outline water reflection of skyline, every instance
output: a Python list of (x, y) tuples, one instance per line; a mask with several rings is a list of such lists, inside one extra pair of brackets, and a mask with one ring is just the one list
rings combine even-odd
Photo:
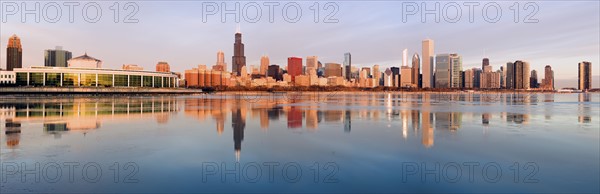
[(100, 128), (103, 121), (110, 121), (115, 122), (154, 118), (160, 124), (167, 123), (170, 114), (177, 111), (178, 106), (174, 98), (166, 97), (155, 97), (153, 98), (61, 98), (51, 99), (33, 98), (15, 99), (14, 102), (0, 101), (0, 119), (4, 121), (5, 133), (7, 141), (7, 147), (14, 148), (18, 146), (20, 142), (22, 123), (41, 123), (44, 132), (60, 139), (63, 133), (79, 131), (84, 135), (93, 130)]
[[(292, 98), (247, 99), (221, 95), (198, 97), (96, 98), (41, 99), (37, 98), (12, 100), (20, 102), (0, 101), (0, 114), (4, 122), (7, 148), (14, 148), (19, 145), (21, 124), (34, 122), (42, 123), (44, 132), (58, 138), (64, 133), (79, 132), (86, 133), (102, 127), (102, 122), (111, 122), (128, 121), (136, 119), (153, 119), (159, 124), (166, 124), (181, 108), (186, 117), (200, 121), (199, 125), (203, 125), (207, 118), (215, 122), (217, 135), (221, 136), (226, 129), (225, 123), (231, 116), (231, 126), (233, 133), (233, 150), (238, 161), (241, 154), (243, 141), (248, 119), (259, 123), (260, 131), (267, 133), (272, 130), (271, 125), (276, 122), (284, 121), (287, 128), (292, 132), (299, 133), (303, 132), (316, 133), (324, 123), (342, 133), (352, 133), (353, 120), (369, 121), (373, 124), (385, 124), (397, 127), (403, 139), (420, 138), (420, 144), (427, 149), (434, 146), (436, 131), (442, 132), (459, 133), (465, 114), (481, 117), (481, 126), (486, 127), (498, 122), (517, 124), (528, 124), (531, 117), (529, 112), (501, 112), (489, 110), (470, 112), (453, 111), (454, 104), (449, 105), (445, 104), (445, 109), (439, 109), (441, 97), (433, 95), (415, 95), (377, 93), (365, 95), (343, 94), (318, 99), (319, 101), (303, 96)], [(502, 105), (524, 105), (531, 106), (554, 102), (554, 95), (526, 96), (516, 96), (511, 94), (497, 97), (495, 103)], [(591, 104), (592, 94), (578, 94), (578, 123), (590, 123), (592, 111)], [(456, 104), (469, 102), (478, 107), (486, 107), (491, 98), (474, 97), (469, 95), (457, 95), (443, 98), (447, 100), (455, 100)], [(553, 110), (547, 104), (543, 110)], [(545, 118), (551, 119), (546, 111)]]

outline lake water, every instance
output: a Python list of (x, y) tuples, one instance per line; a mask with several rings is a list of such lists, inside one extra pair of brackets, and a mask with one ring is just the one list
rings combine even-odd
[(467, 93), (455, 94), (429, 93), (247, 93), (240, 92), (193, 96), (107, 97), (0, 97), (1, 159), (0, 192), (274, 192), (573, 192), (599, 192), (600, 162), (600, 94), (531, 94)]

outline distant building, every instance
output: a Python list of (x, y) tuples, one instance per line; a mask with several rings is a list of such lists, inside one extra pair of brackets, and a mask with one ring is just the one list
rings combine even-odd
[(68, 67), (75, 68), (102, 68), (102, 61), (100, 60), (87, 55), (87, 53), (84, 54), (84, 55), (70, 59), (69, 61), (68, 59)]
[(244, 54), (244, 45), (242, 42), (242, 34), (238, 31), (235, 35), (234, 51), (234, 55), (232, 57), (232, 73), (237, 76), (242, 76), (242, 69), (246, 69), (246, 58)]
[(340, 64), (336, 63), (327, 63), (326, 62), (325, 67), (324, 77), (328, 78), (329, 77), (342, 77), (342, 68)]
[(346, 80), (350, 81), (352, 79), (352, 75), (351, 68), (352, 70), (351, 56), (351, 52), (350, 54), (349, 52), (344, 54), (344, 64)]
[(302, 58), (298, 57), (289, 57), (288, 60), (288, 65), (287, 69), (288, 73), (291, 77), (291, 81), (293, 82), (295, 81), (295, 77), (299, 75), (302, 75)]
[(422, 41), (422, 67), (422, 87), (425, 88), (433, 88), (434, 81), (433, 78), (433, 68), (434, 46), (434, 41), (430, 39), (426, 39)]
[(400, 87), (415, 87), (413, 83), (412, 82), (412, 68), (408, 66), (402, 66), (401, 69), (401, 76)]
[(158, 64), (156, 66), (156, 71), (159, 72), (171, 72), (170, 69), (170, 65), (166, 62), (158, 62)]
[(436, 56), (435, 87), (438, 88), (460, 88), (461, 83), (460, 74), (462, 70), (462, 58), (457, 54), (442, 54)]
[(73, 54), (69, 51), (63, 50), (62, 47), (58, 46), (53, 50), (51, 49), (45, 50), (44, 56), (45, 60), (44, 66), (51, 67), (68, 67), (68, 65), (67, 61), (71, 59)]
[(135, 64), (123, 64), (122, 67), (123, 70), (127, 70), (142, 71), (143, 69), (144, 68)]
[(489, 60), (488, 58), (483, 58), (482, 63), (482, 68), (485, 73), (486, 67), (488, 67), (490, 65)]
[(474, 68), (472, 69), (473, 73), (473, 88), (481, 88), (481, 81), (482, 69), (478, 68)]
[(317, 75), (318, 67), (319, 69), (318, 61), (318, 57), (316, 56), (309, 56), (307, 57), (306, 58), (306, 70), (305, 74), (310, 75)]
[(375, 87), (382, 85), (380, 84), (381, 76), (381, 72), (379, 68), (380, 68), (378, 64), (374, 65), (372, 69), (373, 71), (373, 75), (374, 83)]
[(383, 76), (384, 81), (383, 82), (385, 87), (392, 87), (393, 85), (393, 77), (392, 73), (393, 74), (391, 70), (389, 69), (391, 68), (387, 68), (384, 73), (384, 78)]
[(464, 88), (474, 88), (474, 70), (472, 69), (468, 69), (464, 71)]
[(418, 88), (422, 87), (419, 84), (420, 66), (420, 59), (418, 53), (415, 53), (412, 58), (412, 81), (411, 81), (414, 86)]
[(224, 52), (222, 51), (218, 51), (217, 54), (217, 59), (216, 63), (213, 67), (212, 69), (216, 71), (227, 71), (227, 64), (225, 62), (224, 56)]
[(578, 89), (583, 91), (587, 91), (592, 88), (592, 67), (591, 62), (583, 61), (578, 64)]
[(518, 60), (513, 63), (507, 63), (507, 89), (529, 89), (530, 87), (530, 67), (528, 62)]
[(230, 86), (230, 74), (222, 71), (208, 70), (205, 65), (198, 65), (198, 67), (189, 70), (185, 70), (186, 87), (191, 88), (214, 87)]
[(7, 48), (7, 63), (6, 63), (8, 72), (9, 71), (13, 71), (14, 68), (22, 68), (22, 47), (21, 42), (19, 37), (15, 35), (13, 35), (9, 38)]
[(262, 75), (266, 75), (268, 71), (268, 67), (270, 63), (270, 60), (268, 56), (264, 55), (262, 57), (261, 55), (260, 64), (260, 72), (258, 72)]
[(530, 81), (530, 88), (538, 88), (538, 80), (537, 71), (535, 70), (531, 70)]
[(550, 65), (546, 65), (545, 67), (544, 74), (544, 80), (542, 84), (543, 85), (543, 89), (548, 90), (554, 90), (554, 73)]
[(268, 68), (267, 76), (272, 78), (277, 81), (279, 81), (283, 80), (282, 73), (280, 68), (279, 65), (270, 65)]
[(399, 87), (400, 83), (400, 78), (399, 80), (400, 74), (400, 68), (396, 67), (391, 67), (390, 69), (392, 73), (391, 82), (392, 80), (391, 87)]
[(462, 82), (461, 78), (462, 66), (462, 58), (460, 55), (456, 54), (452, 54), (450, 55), (451, 63), (451, 87), (454, 88), (461, 88)]

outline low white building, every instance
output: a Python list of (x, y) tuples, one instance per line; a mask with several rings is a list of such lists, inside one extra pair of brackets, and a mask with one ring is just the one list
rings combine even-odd
[(16, 80), (15, 72), (11, 71), (0, 71), (0, 85), (13, 84), (15, 84)]

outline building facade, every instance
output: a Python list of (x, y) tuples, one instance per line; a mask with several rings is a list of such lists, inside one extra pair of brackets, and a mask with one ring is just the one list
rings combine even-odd
[(232, 57), (232, 73), (237, 76), (241, 76), (243, 74), (241, 70), (246, 68), (246, 58), (244, 54), (244, 45), (242, 42), (242, 34), (238, 31), (235, 35), (234, 50), (234, 54)]
[(156, 71), (159, 72), (171, 72), (170, 69), (170, 65), (166, 62), (158, 62), (156, 66)]
[(68, 67), (68, 63), (67, 61), (71, 59), (73, 54), (69, 51), (63, 50), (62, 47), (58, 46), (53, 50), (51, 49), (45, 50), (44, 54), (45, 60), (44, 66), (51, 67)]
[(434, 81), (433, 78), (433, 69), (434, 45), (434, 41), (430, 39), (427, 39), (422, 41), (422, 87), (425, 88), (433, 88)]
[(419, 84), (420, 68), (420, 58), (418, 54), (419, 53), (415, 53), (412, 58), (412, 68), (411, 72), (412, 76), (411, 77), (413, 86), (420, 88)]
[(295, 77), (299, 75), (302, 75), (302, 68), (303, 70), (302, 63), (302, 58), (298, 57), (288, 57), (288, 63), (287, 72), (291, 77), (292, 82), (296, 81), (295, 80)]
[(587, 91), (592, 88), (592, 67), (591, 62), (583, 61), (578, 64), (578, 89), (583, 91)]
[(22, 47), (21, 42), (19, 37), (15, 35), (12, 35), (9, 39), (7, 47), (7, 55), (6, 59), (7, 61), (6, 65), (8, 71), (11, 71), (16, 68), (22, 68)]
[(352, 69), (351, 56), (351, 52), (350, 54), (349, 52), (344, 54), (344, 63), (343, 63), (345, 70), (344, 74), (346, 79), (346, 80), (350, 81), (352, 78)]
[(171, 88), (178, 87), (178, 79), (177, 75), (173, 73), (169, 73), (145, 71), (133, 71), (108, 69), (86, 68), (43, 67), (33, 67), (29, 68), (21, 68), (15, 69), (16, 83), (17, 86), (43, 86), (66, 87), (138, 87), (161, 88)]
[(15, 84), (16, 79), (15, 72), (13, 71), (8, 71), (0, 70), (0, 86), (5, 85), (10, 85)]

